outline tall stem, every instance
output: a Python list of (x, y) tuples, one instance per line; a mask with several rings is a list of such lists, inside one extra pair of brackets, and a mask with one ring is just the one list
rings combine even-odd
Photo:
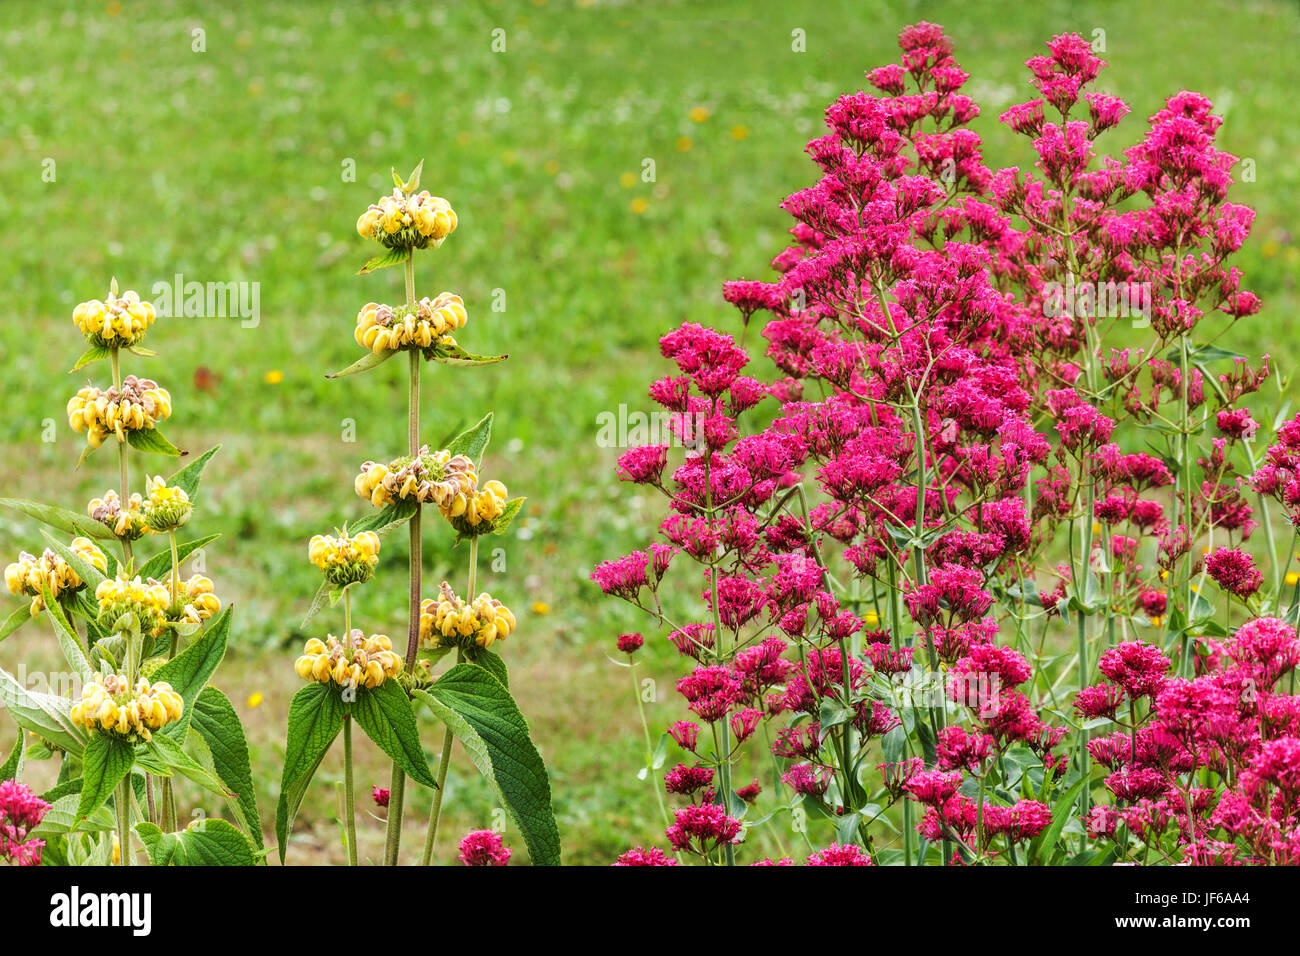
[(118, 785), (115, 801), (117, 832), (119, 842), (120, 866), (131, 866), (131, 851), (129, 819), (130, 815), (130, 806), (132, 795), (129, 773)]
[(345, 815), (347, 835), (349, 866), (358, 866), (358, 854), (355, 815), (352, 728), (352, 715), (348, 714), (344, 717), (343, 733), (345, 772)]
[[(451, 726), (447, 725), (445, 729), (438, 771), (436, 779), (437, 786), (433, 796), (433, 802), (421, 861), (421, 865), (426, 866), (430, 865), (439, 826), (451, 753), (454, 743), (454, 736)], [(476, 586), (478, 551), (478, 535), (469, 540), (469, 564), (466, 601), (472, 603)], [(458, 663), (462, 655), (458, 652)]]
[[(120, 504), (123, 509), (128, 508), (129, 496), (129, 467), (126, 443), (119, 441), (118, 446), (120, 481)], [(110, 359), (114, 389), (120, 393), (122, 382), (120, 363), (120, 349), (112, 348), (110, 354)], [(132, 545), (128, 539), (121, 538), (125, 563), (129, 569), (133, 563), (133, 556)]]
[[(409, 580), (407, 670), (414, 668), (419, 644), (419, 623), (422, 562), (420, 528), (421, 508), (418, 502), (409, 523)], [(396, 865), (399, 854), (404, 803), (405, 775), (395, 760), (391, 775), (389, 813), (386, 840), (385, 865)], [(413, 457), (419, 454), (420, 394), (420, 352), (412, 349), (409, 353), (408, 373), (408, 454)], [(413, 251), (409, 251), (404, 265), (406, 305), (415, 305)]]

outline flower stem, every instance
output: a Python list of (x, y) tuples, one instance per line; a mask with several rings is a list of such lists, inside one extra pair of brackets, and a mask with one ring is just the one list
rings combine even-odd
[(129, 773), (118, 785), (115, 803), (116, 818), (119, 843), (120, 866), (131, 866), (130, 829), (129, 825), (130, 803), (132, 796), (130, 777)]
[(348, 848), (349, 866), (358, 866), (358, 856), (355, 814), (352, 732), (352, 715), (346, 714), (344, 720), (343, 732), (345, 775), (345, 812)]
[[(445, 782), (449, 767), (450, 757), (454, 742), (454, 736), (451, 726), (446, 725), (436, 780), (437, 788), (434, 792), (432, 805), (421, 862), (422, 867), (430, 865), (438, 831), (445, 790)], [(469, 543), (469, 567), (466, 600), (472, 603), (476, 586), (478, 551), (478, 536), (473, 536)], [(458, 664), (463, 657), (458, 651), (457, 658)]]
[[(418, 502), (409, 523), (409, 581), (407, 665), (408, 670), (414, 667), (419, 645), (419, 614), (422, 562), (420, 526), (421, 509)], [(386, 838), (385, 865), (397, 865), (400, 846), (404, 800), (405, 776), (399, 765), (394, 761), (391, 775), (388, 823)], [(414, 350), (409, 353), (408, 373), (408, 454), (415, 457), (419, 452), (420, 394), (420, 352)], [(413, 305), (415, 297), (413, 255), (411, 250), (404, 265), (406, 304)]]

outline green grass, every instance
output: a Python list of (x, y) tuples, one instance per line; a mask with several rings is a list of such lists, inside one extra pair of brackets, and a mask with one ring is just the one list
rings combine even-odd
[[(1025, 144), (995, 122), (1000, 110), (1031, 95), (1022, 65), (1052, 33), (1106, 31), (1104, 88), (1127, 98), (1134, 112), (1107, 140), (1111, 150), (1133, 142), (1167, 93), (1201, 89), (1226, 112), (1221, 147), (1255, 161), (1256, 182), (1238, 185), (1232, 198), (1258, 208), (1254, 237), (1237, 259), (1266, 308), (1234, 337), (1245, 351), (1271, 351), (1283, 369), (1293, 365), (1298, 251), (1290, 230), (1300, 216), (1300, 137), (1291, 115), (1300, 76), (1300, 15), (1294, 3), (1155, 3), (664, 3), (651, 6), (544, 4), (296, 3), (262, 0), (221, 5), (4, 3), (0, 15), (0, 287), (7, 291), (0, 341), (5, 414), (0, 417), (0, 491), (77, 507), (116, 481), (111, 449), (72, 473), (82, 440), (67, 429), (62, 406), (86, 375), (66, 376), (82, 346), (69, 317), (76, 302), (103, 294), (111, 276), (141, 293), (181, 272), (188, 280), (260, 282), (261, 325), (216, 318), (160, 321), (148, 338), (161, 357), (128, 365), (171, 389), (176, 411), (165, 432), (186, 449), (225, 445), (209, 471), (193, 533), (223, 532), (207, 561), (224, 601), (236, 604), (236, 641), (219, 678), (250, 722), (264, 815), (272, 812), (299, 622), (318, 580), (305, 555), (307, 537), (363, 512), (350, 484), (359, 462), (404, 449), (404, 370), (397, 361), (357, 379), (323, 379), (359, 356), (351, 331), (360, 304), (401, 297), (400, 272), (353, 275), (370, 252), (353, 231), (358, 213), (423, 156), (425, 186), (454, 203), (461, 225), (443, 249), (417, 259), (417, 290), (464, 295), (471, 323), (458, 340), (474, 352), (511, 354), (501, 366), (427, 373), (424, 436), (433, 442), (492, 409), (498, 424), (486, 471), (529, 499), (526, 516), (504, 542), (504, 573), (486, 573), (484, 585), (519, 611), (520, 627), (505, 649), (519, 696), (553, 773), (556, 809), (570, 862), (605, 863), (624, 846), (661, 836), (650, 785), (636, 780), (641, 738), (626, 672), (605, 659), (617, 632), (641, 625), (586, 580), (593, 563), (643, 543), (660, 505), (613, 481), (614, 450), (596, 447), (596, 416), (621, 404), (648, 411), (645, 385), (664, 371), (654, 340), (681, 319), (734, 325), (719, 293), (724, 278), (764, 276), (789, 224), (777, 202), (814, 178), (801, 145), (818, 132), (824, 104), (863, 83), (862, 70), (893, 60), (898, 29), (920, 18), (946, 25), (985, 114), (976, 122), (992, 165), (1031, 164)], [(389, 539), (378, 579), (360, 595), (356, 619), (371, 631), (404, 628), (404, 547)], [(451, 779), (449, 836), (490, 822), (490, 795), (465, 763)], [(319, 787), (299, 818), (313, 854), (340, 860), (329, 787)], [(0, 665), (47, 662), (51, 641), (31, 627), (0, 647)], [(646, 658), (661, 687), (652, 725), (671, 720), (674, 660), (659, 647)], [(31, 522), (0, 515), (0, 560), (40, 541)], [(446, 534), (431, 532), (429, 580), (464, 572)], [(381, 763), (365, 757), (357, 779), (384, 783)], [(791, 52), (793, 29), (806, 31), (807, 53)], [(506, 53), (492, 53), (492, 30), (505, 29)], [(325, 780), (342, 778), (336, 754), (323, 770)], [(56, 441), (41, 442), (45, 419), (56, 422)], [(655, 182), (640, 180), (644, 160), (654, 160)], [(195, 28), (204, 30), (205, 53), (192, 52)], [(494, 290), (505, 290), (505, 311), (492, 311)], [(355, 420), (356, 443), (341, 440), (348, 419)], [(253, 691), (266, 695), (260, 707), (241, 706)], [(342, 179), (345, 161), (355, 162), (356, 182)], [(216, 384), (195, 387), (200, 366)]]

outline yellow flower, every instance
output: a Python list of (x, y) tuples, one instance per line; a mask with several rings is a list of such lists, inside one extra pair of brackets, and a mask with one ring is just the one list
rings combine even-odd
[(181, 718), (184, 706), (183, 700), (166, 681), (152, 684), (144, 677), (139, 678), (133, 689), (122, 675), (97, 673), (85, 682), (80, 700), (71, 709), (69, 715), (72, 722), (92, 732), (148, 741), (153, 732)]
[(143, 512), (144, 504), (143, 497), (138, 493), (132, 494), (124, 509), (117, 493), (114, 489), (107, 489), (103, 496), (91, 499), (87, 506), (87, 513), (92, 519), (105, 525), (120, 539), (135, 540), (153, 531), (146, 523)]
[(707, 107), (701, 106), (695, 106), (689, 112), (689, 117), (692, 122), (701, 123), (707, 120), (710, 116), (710, 112)]
[(265, 383), (273, 385), (282, 383), (284, 380), (284, 373), (278, 369), (274, 369), (265, 373), (264, 378)]
[(91, 385), (81, 389), (68, 401), (66, 409), (70, 426), (76, 433), (87, 432), (88, 445), (97, 449), (110, 434), (125, 442), (127, 432), (151, 429), (171, 414), (171, 399), (167, 390), (160, 388), (155, 381), (128, 375), (120, 388), (115, 386), (103, 391)]
[(638, 197), (631, 202), (629, 206), (630, 210), (635, 214), (639, 215), (644, 213), (648, 208), (648, 202), (644, 198)]
[(155, 635), (161, 632), (166, 622), (166, 612), (170, 603), (170, 596), (166, 587), (152, 579), (145, 581), (138, 576), (132, 578), (121, 577), (103, 580), (97, 587), (95, 597), (99, 607), (98, 621), (102, 627), (112, 631), (121, 617), (127, 614), (134, 614), (142, 634)]
[(250, 708), (255, 708), (261, 705), (265, 699), (261, 692), (254, 692), (247, 698), (247, 706)]
[(741, 141), (747, 138), (749, 134), (748, 128), (743, 125), (736, 125), (731, 128), (730, 133), (732, 140)]
[(351, 537), (344, 534), (338, 536), (316, 535), (311, 538), (309, 544), (309, 560), (324, 572), (327, 580), (332, 586), (341, 587), (356, 583), (363, 583), (371, 578), (378, 559), (380, 540), (376, 532), (366, 531)]
[(324, 641), (314, 638), (307, 641), (303, 654), (295, 661), (295, 672), (304, 680), (328, 684), (332, 682), (344, 688), (373, 688), (381, 685), (386, 679), (395, 678), (402, 672), (404, 662), (392, 649), (391, 639), (387, 635), (377, 634), (366, 637), (360, 629), (353, 629), (347, 647), (331, 634)]
[(1286, 574), (1285, 582), (1289, 586), (1293, 586), (1300, 582), (1300, 573), (1292, 571)]
[[(8, 565), (4, 573), (6, 586), (12, 594), (33, 597), (29, 613), (35, 618), (45, 607), (42, 589), (47, 588), (55, 599), (65, 592), (72, 592), (82, 587), (84, 582), (61, 556), (50, 549), (46, 549), (39, 558), (27, 552), (21, 552), (17, 561)], [(107, 557), (89, 538), (77, 537), (69, 544), (71, 550), (101, 572), (107, 570)]]
[(471, 604), (467, 604), (458, 597), (447, 582), (442, 582), (438, 600), (426, 599), (421, 606), (420, 629), (420, 645), (426, 649), (448, 646), (489, 648), (494, 642), (505, 639), (516, 628), (516, 618), (508, 608), (485, 592), (479, 595)]
[(397, 349), (426, 349), (435, 345), (456, 346), (451, 333), (466, 326), (467, 314), (462, 297), (444, 291), (433, 299), (425, 298), (411, 306), (394, 307), (377, 303), (367, 303), (358, 314), (354, 337), (358, 344), (379, 354)]
[(475, 492), (457, 494), (447, 503), (439, 505), (441, 512), (461, 535), (473, 535), (493, 531), (496, 522), (504, 513), (508, 498), (506, 486), (498, 480), (490, 480)]
[(187, 492), (182, 488), (168, 486), (163, 476), (153, 476), (146, 480), (146, 491), (148, 498), (143, 507), (143, 518), (150, 529), (156, 532), (165, 532), (172, 531), (187, 524), (192, 514), (192, 507)]
[(879, 614), (874, 610), (868, 610), (864, 616), (865, 622), (868, 626), (874, 627), (879, 625)]
[(676, 141), (676, 149), (680, 152), (687, 152), (691, 150), (693, 146), (693, 140), (687, 136), (681, 136)]
[(531, 609), (534, 614), (544, 616), (550, 614), (550, 605), (542, 601), (538, 601), (531, 604)]
[(73, 316), (74, 323), (93, 347), (130, 347), (143, 339), (148, 328), (156, 320), (156, 311), (152, 303), (142, 301), (135, 291), (127, 291), (120, 298), (117, 294), (117, 287), (115, 279), (104, 302), (96, 299), (81, 303), (74, 309)]
[(364, 212), (357, 222), (358, 233), (364, 238), (376, 240), (387, 247), (398, 250), (436, 248), (456, 229), (457, 215), (445, 198), (433, 196), (426, 190), (407, 196), (400, 187), (395, 187), (392, 195), (383, 197)]
[(431, 454), (427, 446), (422, 446), (417, 456), (399, 458), (387, 464), (367, 461), (354, 481), (354, 489), (359, 496), (370, 500), (374, 506), (382, 508), (396, 500), (410, 498), (423, 503), (436, 503), (440, 509), (448, 509), (459, 495), (469, 497), (477, 493), (477, 478), (473, 462), (464, 455), (453, 455), (446, 449)]
[(637, 178), (635, 174), (631, 172), (624, 172), (620, 177), (620, 185), (624, 188), (632, 188), (637, 183)]

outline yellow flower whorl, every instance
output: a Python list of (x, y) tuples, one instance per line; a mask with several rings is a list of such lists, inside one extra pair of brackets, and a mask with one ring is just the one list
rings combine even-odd
[(184, 707), (183, 698), (166, 682), (151, 684), (144, 676), (138, 679), (133, 690), (125, 678), (115, 674), (104, 675), (96, 673), (84, 685), (80, 701), (71, 708), (70, 717), (73, 722), (93, 732), (149, 741), (153, 732), (181, 718)]
[(81, 303), (74, 309), (73, 320), (79, 330), (91, 345), (103, 347), (129, 347), (141, 341), (156, 318), (156, 311), (152, 303), (142, 300), (135, 291), (127, 291), (120, 297), (115, 295), (115, 285), (104, 301), (96, 299)]
[(422, 602), (420, 621), (420, 640), (422, 648), (429, 649), (446, 646), (490, 648), (494, 642), (506, 639), (516, 629), (516, 618), (508, 608), (485, 592), (481, 594), (469, 605), (462, 601), (447, 582), (442, 582), (438, 599), (427, 599)]
[(386, 679), (399, 677), (404, 665), (402, 658), (393, 652), (390, 637), (378, 633), (367, 638), (360, 629), (352, 629), (350, 641), (351, 657), (342, 643), (332, 634), (323, 641), (314, 637), (307, 641), (303, 653), (295, 662), (295, 671), (301, 679), (327, 684), (333, 683), (345, 688), (373, 688), (382, 685)]

